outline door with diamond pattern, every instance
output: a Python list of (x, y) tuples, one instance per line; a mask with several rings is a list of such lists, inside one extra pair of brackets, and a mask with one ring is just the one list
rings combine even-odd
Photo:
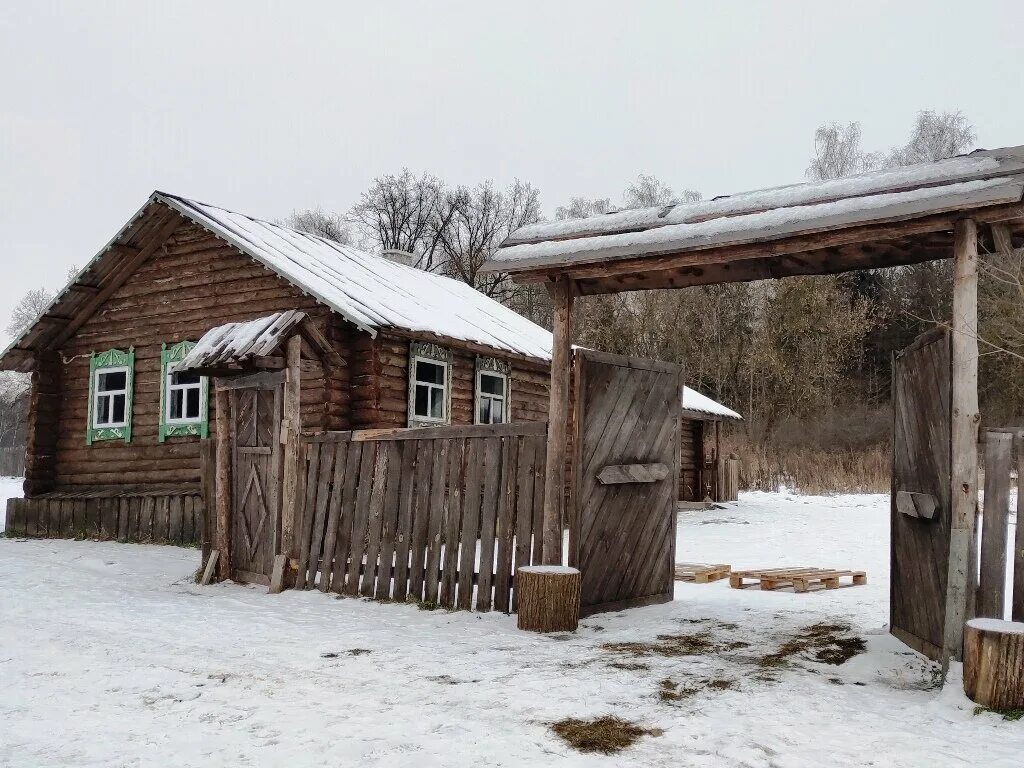
[(280, 437), (283, 389), (275, 376), (262, 379), (254, 377), (253, 385), (232, 390), (230, 396), (232, 416), (233, 468), (233, 504), (231, 550), (232, 578), (241, 582), (269, 584), (274, 556), (278, 546), (280, 519), (280, 485), (282, 454)]

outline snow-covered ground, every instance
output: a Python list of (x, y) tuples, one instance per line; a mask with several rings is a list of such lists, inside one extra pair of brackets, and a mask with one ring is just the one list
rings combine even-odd
[[(960, 689), (957, 668), (945, 690), (935, 689), (936, 668), (887, 635), (888, 503), (887, 496), (791, 497), (780, 494), (746, 494), (731, 508), (682, 515), (677, 559), (726, 562), (738, 567), (796, 564), (854, 567), (868, 570), (868, 586), (807, 595), (730, 590), (725, 582), (703, 585), (678, 584), (674, 603), (588, 618), (575, 635), (542, 636), (518, 632), (512, 616), (451, 613), (294, 591), (271, 597), (265, 590), (229, 584), (198, 588), (190, 579), (199, 557), (195, 550), (111, 543), (0, 539), (0, 765), (9, 766), (528, 766), (922, 766), (1020, 766), (1024, 752), (1024, 725), (975, 711)], [(765, 669), (756, 663), (804, 626), (846, 620), (867, 642), (867, 652), (837, 667), (800, 657), (790, 665)], [(576, 753), (549, 732), (551, 720), (615, 714), (664, 731), (613, 757)], [(612, 642), (672, 643), (662, 637), (694, 634), (712, 640), (716, 648), (701, 655), (634, 655), (601, 647)], [(658, 697), (664, 679), (698, 691), (675, 702)]]

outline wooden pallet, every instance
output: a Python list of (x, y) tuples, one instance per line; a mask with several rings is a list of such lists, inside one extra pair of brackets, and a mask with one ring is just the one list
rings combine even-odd
[(675, 563), (675, 579), (683, 581), (701, 584), (716, 581), (728, 577), (731, 571), (731, 566), (727, 564), (681, 563)]
[[(730, 587), (740, 589), (758, 586), (764, 591), (772, 591), (782, 588), (791, 587), (794, 592), (805, 592), (826, 589), (863, 585), (867, 583), (866, 572), (860, 571), (826, 569), (813, 567), (791, 567), (789, 568), (761, 569), (740, 571), (735, 571), (730, 574)], [(842, 583), (841, 579), (850, 579), (850, 583)]]

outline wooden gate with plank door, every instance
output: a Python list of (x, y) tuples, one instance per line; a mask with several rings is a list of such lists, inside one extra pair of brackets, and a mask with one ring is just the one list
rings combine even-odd
[(232, 466), (232, 517), (230, 541), (230, 557), (232, 576), (236, 581), (269, 585), (275, 553), (279, 550), (281, 478), (282, 466), (281, 425), (284, 372), (252, 374), (221, 385), (228, 389), (231, 414)]
[(951, 341), (948, 333), (940, 329), (922, 335), (893, 359), (892, 398), (894, 417), (891, 528), (890, 630), (892, 634), (912, 648), (935, 660), (941, 659), (944, 636), (951, 525)]
[(672, 600), (673, 594), (673, 566), (675, 554), (675, 504), (678, 493), (682, 375), (677, 365), (579, 349), (575, 357), (576, 394), (570, 515), (569, 563), (581, 571), (581, 615)]

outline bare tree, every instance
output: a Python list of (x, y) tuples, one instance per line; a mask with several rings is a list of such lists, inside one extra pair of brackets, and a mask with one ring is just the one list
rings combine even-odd
[(583, 197), (573, 197), (566, 205), (557, 207), (555, 213), (555, 219), (560, 220), (575, 219), (608, 213), (613, 209), (609, 198), (597, 199), (590, 199)]
[(352, 245), (354, 240), (352, 232), (346, 221), (345, 217), (339, 214), (325, 211), (318, 207), (318, 208), (292, 212), (282, 223), (293, 229), (311, 234), (345, 245)]
[(49, 305), (53, 298), (53, 294), (47, 288), (39, 288), (28, 291), (15, 306), (11, 314), (6, 331), (12, 337), (17, 338), (29, 328)]
[(977, 137), (973, 127), (961, 111), (940, 113), (930, 110), (925, 110), (918, 113), (914, 129), (910, 139), (905, 146), (892, 149), (885, 161), (885, 167), (895, 167), (945, 159), (968, 151), (973, 147)]
[(807, 177), (813, 180), (822, 180), (839, 178), (859, 173), (865, 169), (865, 155), (861, 147), (862, 132), (860, 122), (841, 123), (833, 122), (821, 125), (816, 131), (814, 141), (815, 153), (806, 171)]
[(30, 375), (7, 371), (1, 371), (0, 376), (0, 446), (16, 446), (24, 444), (27, 419), (30, 382)]
[(480, 267), (512, 232), (521, 227), (537, 222), (540, 217), (539, 191), (531, 185), (517, 180), (505, 191), (496, 189), (491, 181), (486, 181), (473, 188), (460, 187), (448, 193), (446, 204), (440, 208), (443, 212), (451, 211), (451, 216), (438, 216), (435, 222), (436, 229), (438, 269), (446, 275), (463, 281), (491, 297), (507, 301), (515, 291), (515, 287), (503, 273), (480, 274)]
[(639, 174), (635, 181), (628, 186), (624, 193), (624, 207), (630, 209), (660, 206), (683, 202), (695, 202), (702, 199), (701, 193), (691, 190), (684, 190), (678, 196), (673, 190), (654, 175)]
[(408, 169), (404, 169), (399, 175), (378, 176), (349, 213), (349, 218), (359, 230), (365, 242), (380, 251), (393, 250), (405, 251), (416, 255), (415, 266), (431, 271), (437, 268), (438, 249), (442, 235), (454, 215), (458, 197), (451, 195), (441, 180), (426, 173), (417, 177)]

